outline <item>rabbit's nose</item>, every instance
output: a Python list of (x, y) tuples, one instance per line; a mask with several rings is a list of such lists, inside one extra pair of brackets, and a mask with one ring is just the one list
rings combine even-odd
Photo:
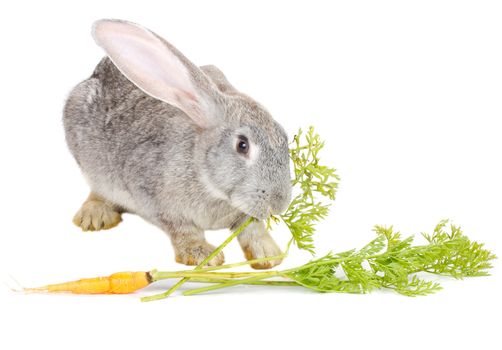
[(282, 202), (284, 201), (286, 196), (282, 193), (280, 192), (275, 192), (272, 197), (273, 197), (273, 200), (278, 202)]

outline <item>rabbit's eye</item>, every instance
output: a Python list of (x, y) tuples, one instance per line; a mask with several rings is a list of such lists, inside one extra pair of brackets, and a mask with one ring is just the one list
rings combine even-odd
[(236, 148), (237, 152), (243, 154), (247, 154), (249, 150), (249, 146), (248, 139), (244, 136), (239, 136), (238, 139)]

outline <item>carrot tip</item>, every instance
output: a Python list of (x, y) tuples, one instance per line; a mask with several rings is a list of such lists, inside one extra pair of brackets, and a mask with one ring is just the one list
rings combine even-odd
[(12, 276), (13, 275), (7, 274), (7, 278), (4, 281), (5, 286), (9, 289), (14, 292), (22, 292), (26, 289)]

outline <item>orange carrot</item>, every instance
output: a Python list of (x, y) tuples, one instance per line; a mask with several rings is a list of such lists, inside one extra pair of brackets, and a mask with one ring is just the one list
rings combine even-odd
[(53, 284), (36, 288), (26, 288), (25, 291), (32, 292), (47, 292), (51, 293), (56, 292), (68, 292), (78, 294), (128, 294), (145, 287), (152, 282), (150, 274), (147, 272), (119, 272), (105, 277), (87, 278), (69, 282), (57, 284)]

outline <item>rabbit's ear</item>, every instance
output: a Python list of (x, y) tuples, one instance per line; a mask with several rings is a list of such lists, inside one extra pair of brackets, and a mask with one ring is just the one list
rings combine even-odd
[(222, 108), (219, 101), (222, 97), (204, 73), (187, 59), (175, 48), (152, 32), (136, 24), (124, 21), (114, 20), (99, 20), (93, 24), (92, 34), (97, 44), (104, 49), (112, 61), (123, 74), (140, 89), (153, 97), (168, 103), (182, 110), (200, 127), (205, 128), (217, 125), (222, 115)]
[(213, 65), (207, 65), (199, 67), (213, 82), (221, 92), (228, 94), (240, 94), (228, 81), (226, 77), (220, 69)]

